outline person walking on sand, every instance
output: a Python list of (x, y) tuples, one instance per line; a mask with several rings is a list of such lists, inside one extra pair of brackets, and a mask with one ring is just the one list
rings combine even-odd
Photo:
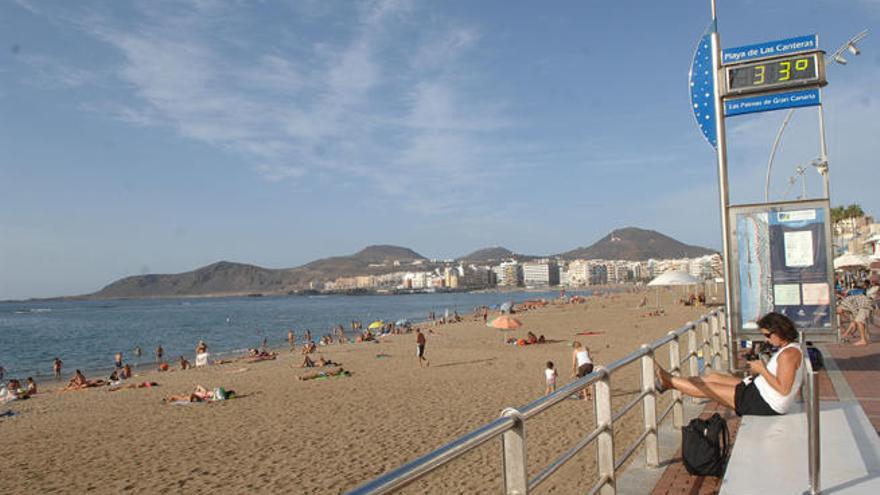
[(53, 361), (53, 372), (54, 376), (56, 379), (60, 379), (61, 377), (63, 362), (57, 357), (55, 357)]
[(287, 334), (287, 339), (289, 344), (289, 348), (290, 352), (294, 352), (296, 345), (296, 337), (295, 332), (291, 329), (290, 328)]
[[(578, 341), (574, 341), (572, 345), (573, 349), (572, 360), (572, 377), (581, 378), (592, 372), (594, 366), (588, 349)], [(582, 392), (582, 397), (585, 401), (589, 398), (590, 394), (588, 389)]]
[(417, 355), (419, 362), (420, 367), (423, 367), (423, 361), (425, 367), (429, 366), (429, 361), (425, 357), (425, 353), (426, 339), (424, 335), (418, 327), (416, 331)]
[(558, 374), (554, 367), (554, 363), (551, 361), (546, 362), (545, 375), (545, 381), (546, 385), (545, 390), (545, 396), (555, 391)]
[(156, 347), (155, 352), (156, 362), (160, 364), (162, 363), (162, 359), (164, 354), (164, 350), (161, 344)]

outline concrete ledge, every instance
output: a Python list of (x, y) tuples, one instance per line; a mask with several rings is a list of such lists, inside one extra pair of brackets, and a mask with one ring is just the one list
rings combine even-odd
[[(768, 417), (743, 416), (719, 494), (730, 495), (773, 493), (797, 494), (807, 492), (809, 483), (806, 414), (800, 410), (783, 416)], [(880, 439), (860, 406), (850, 402), (821, 402), (820, 422), (821, 452), (820, 488), (823, 494), (841, 493), (875, 495), (880, 493)]]

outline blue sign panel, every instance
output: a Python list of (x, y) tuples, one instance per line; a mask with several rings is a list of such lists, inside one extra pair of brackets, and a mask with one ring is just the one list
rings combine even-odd
[(814, 106), (820, 104), (820, 94), (818, 89), (809, 89), (805, 90), (794, 91), (758, 96), (726, 100), (724, 103), (724, 110), (727, 117), (738, 115), (796, 107)]
[(733, 64), (755, 59), (791, 54), (807, 51), (818, 50), (818, 36), (816, 34), (804, 36), (726, 49), (722, 50), (722, 64)]
[(716, 147), (716, 129), (714, 99), (714, 83), (712, 67), (711, 46), (710, 34), (706, 34), (700, 41), (695, 52), (689, 75), (691, 103), (696, 121), (701, 131), (711, 146)]

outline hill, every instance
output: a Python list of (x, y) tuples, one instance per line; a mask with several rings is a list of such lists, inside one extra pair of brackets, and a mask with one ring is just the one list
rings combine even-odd
[(634, 227), (627, 227), (613, 231), (592, 245), (575, 249), (558, 255), (564, 259), (615, 259), (637, 261), (652, 259), (662, 259), (692, 257), (697, 257), (715, 253), (716, 251), (697, 246), (687, 245), (658, 232)]
[(191, 271), (178, 274), (152, 274), (126, 277), (110, 284), (91, 296), (97, 298), (121, 298), (166, 297), (223, 294), (244, 294), (252, 292), (283, 291), (285, 284), (284, 270), (267, 269), (252, 265), (222, 261)]
[(126, 277), (108, 285), (96, 293), (84, 297), (91, 298), (137, 298), (209, 296), (255, 294), (284, 294), (309, 288), (312, 281), (325, 281), (347, 276), (364, 275), (377, 275), (405, 270), (414, 262), (420, 262), (422, 266), (431, 266), (426, 258), (407, 248), (385, 245), (369, 246), (353, 255), (324, 258), (292, 269), (268, 269), (252, 265), (222, 261), (188, 272), (176, 274), (152, 274)]
[(502, 261), (516, 256), (517, 255), (510, 250), (503, 247), (490, 247), (475, 251), (459, 258), (457, 258), (457, 261), (470, 263), (481, 263), (493, 261)]

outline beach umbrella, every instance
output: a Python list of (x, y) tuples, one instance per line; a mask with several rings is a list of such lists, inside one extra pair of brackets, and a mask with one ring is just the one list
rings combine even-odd
[(518, 320), (509, 316), (501, 316), (494, 319), (486, 325), (494, 328), (510, 330), (520, 328), (523, 324)]
[(384, 321), (378, 320), (373, 322), (368, 326), (368, 329), (376, 329), (384, 327), (385, 324)]
[(397, 321), (395, 323), (396, 326), (406, 326), (410, 324), (409, 320), (404, 318)]
[(846, 253), (834, 259), (833, 265), (835, 270), (840, 269), (853, 269), (866, 268), (870, 266), (870, 260), (867, 256), (850, 253)]

